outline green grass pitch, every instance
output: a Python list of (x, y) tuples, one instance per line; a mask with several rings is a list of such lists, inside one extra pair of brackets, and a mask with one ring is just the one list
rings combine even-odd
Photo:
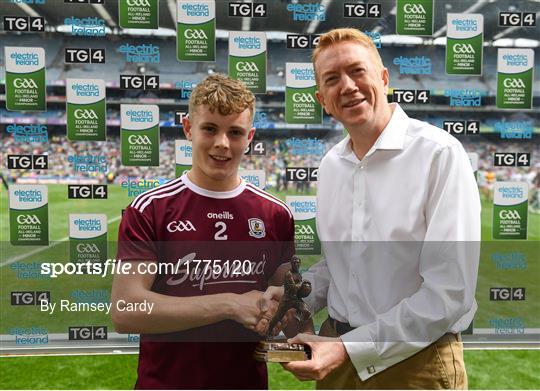
[[(2, 380), (0, 388), (5, 389), (132, 389), (136, 379), (137, 355), (96, 355), (94, 356), (0, 358), (0, 373)], [(540, 385), (540, 351), (536, 350), (475, 350), (465, 352), (465, 359), (470, 389), (538, 389)], [(300, 382), (294, 376), (282, 369), (279, 364), (269, 364), (269, 389), (314, 389), (314, 382)]]

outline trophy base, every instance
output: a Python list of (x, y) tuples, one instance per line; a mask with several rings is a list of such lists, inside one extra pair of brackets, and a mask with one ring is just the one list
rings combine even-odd
[(275, 340), (273, 341), (260, 341), (255, 351), (254, 358), (259, 361), (270, 362), (281, 362), (302, 361), (309, 360), (311, 356), (309, 346), (301, 344), (295, 344), (286, 342), (286, 340)]

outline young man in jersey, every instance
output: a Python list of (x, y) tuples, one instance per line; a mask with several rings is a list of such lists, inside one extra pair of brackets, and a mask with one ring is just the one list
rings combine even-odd
[[(112, 316), (117, 332), (141, 333), (137, 388), (168, 389), (267, 389), (266, 365), (252, 359), (256, 341), (263, 338), (254, 331), (265, 332), (260, 328), (276, 308), (262, 312), (258, 302), (268, 285), (281, 285), (294, 251), (294, 225), (291, 213), (283, 202), (242, 180), (237, 173), (244, 152), (254, 135), (253, 121), (255, 98), (244, 84), (222, 75), (213, 75), (200, 82), (193, 92), (189, 104), (189, 118), (183, 121), (184, 133), (193, 146), (193, 167), (187, 174), (138, 196), (126, 210), (120, 226), (118, 258), (135, 266), (180, 262), (181, 271), (153, 274), (139, 272), (135, 274), (115, 275), (112, 292), (113, 309)], [(115, 304), (124, 302), (135, 304), (153, 303), (152, 311), (123, 311)]]

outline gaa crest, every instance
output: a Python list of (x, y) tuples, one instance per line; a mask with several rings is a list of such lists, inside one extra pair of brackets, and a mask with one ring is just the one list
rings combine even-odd
[(264, 238), (266, 234), (264, 222), (261, 219), (257, 218), (251, 218), (248, 220), (249, 230), (249, 235), (256, 238), (261, 239), (259, 238)]

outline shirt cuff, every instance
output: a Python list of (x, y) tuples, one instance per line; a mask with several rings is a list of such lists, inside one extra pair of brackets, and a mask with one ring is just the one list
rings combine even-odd
[(376, 346), (372, 339), (367, 326), (361, 326), (348, 333), (344, 334), (340, 337), (351, 360), (361, 380), (364, 381), (375, 375), (413, 355), (426, 346), (407, 349), (408, 353), (395, 354), (388, 358), (381, 358), (376, 350)]
[(364, 381), (387, 368), (387, 366), (382, 363), (376, 350), (374, 342), (372, 340), (369, 332), (367, 326), (363, 326), (357, 328), (350, 332), (342, 335), (341, 339), (348, 354), (350, 359), (357, 371), (358, 375), (362, 381)]

